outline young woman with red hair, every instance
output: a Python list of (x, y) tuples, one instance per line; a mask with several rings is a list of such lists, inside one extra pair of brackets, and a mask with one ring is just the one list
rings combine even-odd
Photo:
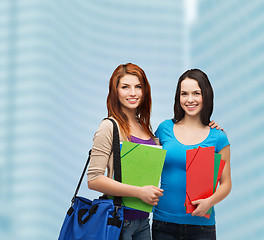
[[(116, 121), (119, 131), (120, 141), (128, 140), (136, 143), (157, 145), (158, 141), (152, 133), (150, 122), (151, 102), (151, 92), (149, 83), (143, 70), (135, 64), (129, 63), (120, 65), (116, 68), (111, 77), (109, 85), (109, 93), (107, 99), (108, 116)], [(162, 190), (154, 186), (145, 186), (141, 187), (124, 184), (113, 180), (113, 155), (112, 151), (113, 125), (109, 120), (103, 120), (94, 136), (88, 175), (88, 184), (89, 188), (103, 193), (107, 195), (116, 196), (136, 197), (149, 204), (153, 205), (157, 205), (159, 197), (163, 195)], [(124, 222), (121, 234), (120, 239), (128, 239), (147, 240), (151, 239), (150, 232), (149, 218), (149, 213), (136, 210), (124, 209)], [(104, 175), (106, 167), (107, 169), (107, 176)]]

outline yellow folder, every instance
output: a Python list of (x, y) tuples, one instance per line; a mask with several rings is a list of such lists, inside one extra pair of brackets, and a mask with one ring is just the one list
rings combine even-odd
[[(165, 158), (166, 154), (166, 150), (165, 150), (148, 145), (140, 144), (125, 141), (122, 143), (121, 154), (121, 164), (122, 182), (130, 185), (141, 186), (152, 185), (158, 187)], [(147, 212), (152, 212), (153, 206), (148, 204), (144, 202), (138, 198), (126, 197), (122, 197), (123, 202), (124, 206), (135, 209)]]

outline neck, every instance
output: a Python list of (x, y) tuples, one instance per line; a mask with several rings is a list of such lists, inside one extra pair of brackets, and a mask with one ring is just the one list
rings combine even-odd
[(204, 126), (201, 121), (200, 116), (190, 117), (192, 116), (185, 115), (183, 119), (178, 123), (180, 123), (191, 128), (204, 127)]
[(136, 118), (136, 110), (132, 109), (132, 110), (123, 109), (123, 111), (126, 115), (128, 118), (129, 125), (130, 124), (136, 123), (138, 122)]

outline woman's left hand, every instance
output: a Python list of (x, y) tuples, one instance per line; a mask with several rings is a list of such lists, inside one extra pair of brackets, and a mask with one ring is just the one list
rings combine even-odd
[(225, 129), (221, 128), (220, 127), (213, 119), (209, 124), (209, 125), (211, 128), (215, 128), (219, 130), (219, 129), (223, 131)]
[(192, 216), (198, 216), (203, 217), (208, 211), (211, 207), (212, 207), (210, 203), (210, 199), (208, 198), (206, 199), (201, 199), (194, 201), (191, 202), (193, 203), (191, 204), (196, 205), (196, 209), (192, 212)]

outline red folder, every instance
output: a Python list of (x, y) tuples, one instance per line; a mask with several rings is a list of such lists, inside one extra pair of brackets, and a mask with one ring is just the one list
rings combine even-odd
[[(186, 200), (185, 204), (186, 208), (186, 213), (190, 213), (194, 211), (196, 207), (191, 204), (191, 202), (200, 199), (205, 199), (213, 194), (214, 184), (214, 159), (215, 147), (207, 147), (203, 148), (199, 147), (196, 149), (186, 150)], [(208, 214), (204, 216), (208, 218), (211, 216)]]

